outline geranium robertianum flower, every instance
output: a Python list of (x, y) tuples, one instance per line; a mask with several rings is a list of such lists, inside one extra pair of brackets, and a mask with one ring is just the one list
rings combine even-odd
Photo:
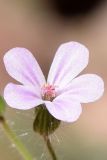
[(49, 71), (47, 82), (36, 60), (33, 56), (27, 49), (23, 48), (14, 48), (10, 50), (5, 54), (4, 59), (4, 63), (7, 71), (9, 75), (21, 83), (19, 85), (11, 83), (7, 84), (4, 91), (4, 98), (9, 106), (13, 107), (13, 108), (25, 110), (30, 109), (44, 103), (46, 107), (50, 114), (57, 119), (68, 122), (72, 122), (77, 120), (82, 112), (81, 103), (85, 103), (92, 102), (98, 99), (102, 96), (104, 89), (104, 85), (103, 81), (100, 77), (95, 74), (86, 74), (76, 77), (88, 64), (89, 53), (87, 48), (83, 45), (79, 43), (75, 42), (67, 42), (69, 43), (62, 44), (57, 51)]

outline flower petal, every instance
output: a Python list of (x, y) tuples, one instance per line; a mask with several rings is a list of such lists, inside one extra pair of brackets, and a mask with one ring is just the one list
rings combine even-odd
[(38, 105), (43, 103), (42, 99), (40, 97), (40, 93), (36, 91), (37, 92), (34, 92), (34, 88), (30, 86), (31, 87), (20, 85), (18, 85), (10, 83), (5, 87), (4, 94), (4, 99), (6, 100), (7, 104), (13, 108), (25, 110), (30, 109), (37, 106)]
[(87, 48), (83, 45), (79, 43), (75, 42), (67, 42), (69, 43), (62, 44), (57, 51), (54, 59), (49, 72), (48, 79), (48, 83), (53, 84), (57, 86), (60, 84), (60, 86), (61, 88), (68, 84), (71, 80), (75, 77), (86, 67), (88, 63), (88, 59), (89, 53)]
[(10, 76), (17, 80), (18, 81), (25, 85), (34, 85), (39, 86), (39, 87), (45, 83), (45, 79), (43, 74), (36, 60), (32, 54), (27, 49), (23, 48), (14, 48), (10, 50), (5, 54), (4, 58), (4, 62), (6, 69)]
[(103, 94), (104, 90), (104, 83), (102, 79), (98, 76), (95, 74), (85, 74), (83, 75), (82, 75), (78, 77), (73, 80), (72, 80), (71, 84), (68, 85), (65, 89), (61, 91), (61, 93), (63, 92), (67, 92), (72, 95), (72, 97), (78, 100), (83, 103), (86, 103), (95, 101), (100, 98)]
[(51, 114), (57, 119), (67, 122), (72, 122), (76, 121), (79, 117), (82, 111), (81, 104), (77, 101), (76, 101), (73, 99), (70, 98), (72, 97), (66, 94), (63, 94), (59, 96), (52, 101), (54, 102), (45, 101), (46, 106), (48, 110), (50, 113)]

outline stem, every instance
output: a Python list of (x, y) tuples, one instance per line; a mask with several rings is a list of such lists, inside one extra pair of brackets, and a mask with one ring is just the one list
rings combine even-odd
[(18, 138), (16, 135), (11, 129), (8, 125), (4, 118), (5, 117), (0, 116), (0, 123), (1, 123), (3, 128), (5, 132), (9, 138), (15, 145), (19, 152), (22, 156), (24, 159), (25, 160), (33, 160), (32, 156), (30, 154), (23, 144)]
[(49, 153), (50, 152), (52, 159), (53, 160), (57, 160), (57, 159), (56, 155), (52, 146), (49, 138), (48, 135), (44, 135), (44, 139), (46, 143)]

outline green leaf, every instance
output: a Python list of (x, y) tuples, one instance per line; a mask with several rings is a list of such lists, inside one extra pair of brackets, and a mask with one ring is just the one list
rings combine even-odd
[(5, 111), (5, 103), (4, 99), (0, 96), (0, 117)]

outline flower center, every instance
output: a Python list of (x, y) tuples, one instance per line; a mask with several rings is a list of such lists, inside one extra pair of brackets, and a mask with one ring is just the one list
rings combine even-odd
[(56, 96), (55, 87), (52, 85), (47, 84), (43, 85), (43, 87), (41, 88), (41, 92), (43, 100), (45, 100), (52, 101), (55, 97)]

